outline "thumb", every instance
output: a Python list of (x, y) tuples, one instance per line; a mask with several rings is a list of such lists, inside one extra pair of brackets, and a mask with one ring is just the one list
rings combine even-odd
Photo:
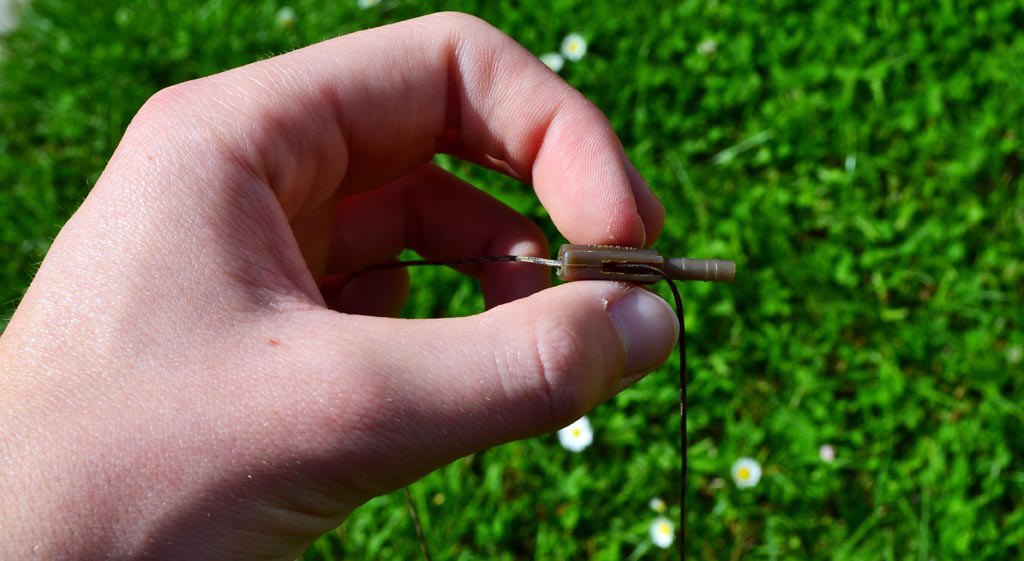
[[(497, 444), (547, 432), (565, 426), (666, 360), (678, 335), (678, 320), (666, 302), (647, 290), (613, 282), (591, 281), (564, 284), (468, 318), (409, 320), (336, 315), (344, 324), (348, 341), (373, 350), (371, 360), (363, 353), (364, 367), (373, 371), (372, 382), (362, 385), (361, 393), (374, 401), (374, 434), (390, 441), (375, 445), (418, 460), (416, 471), (426, 472), (463, 455)], [(400, 479), (414, 479), (423, 473), (395, 474)], [(357, 340), (353, 341), (352, 321), (359, 323)], [(339, 376), (351, 371), (351, 364), (338, 367)]]

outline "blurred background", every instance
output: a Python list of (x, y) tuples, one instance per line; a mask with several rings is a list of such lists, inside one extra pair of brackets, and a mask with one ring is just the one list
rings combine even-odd
[[(443, 9), (471, 11), (496, 25), (539, 56), (560, 52), (567, 35), (578, 34), (563, 56), (560, 74), (607, 113), (636, 165), (665, 202), (669, 220), (657, 247), (667, 254), (736, 259), (740, 269), (735, 285), (685, 284), (690, 374), (687, 551), (693, 559), (1007, 559), (1024, 557), (1024, 208), (1024, 8), (1018, 0), (873, 2), (848, 0), (619, 2), (552, 0), (547, 2), (366, 0), (80, 2), (76, 0), (41, 0), (14, 5), (0, 48), (0, 323), (4, 327), (53, 237), (88, 192), (134, 113), (151, 94), (165, 86), (278, 54), (326, 38)], [(677, 559), (675, 547), (659, 548), (649, 531), (657, 516), (678, 519), (681, 454), (678, 443), (677, 360), (589, 415), (594, 442), (578, 453), (563, 448), (554, 434), (471, 455), (413, 485), (436, 560)], [(400, 493), (375, 499), (312, 548), (304, 559), (417, 559), (420, 553)], [(415, 270), (408, 317), (464, 315), (483, 309), (477, 286), (448, 270)], [(528, 189), (493, 173), (442, 157), (441, 163), (535, 219), (556, 244), (562, 242)], [(758, 462), (761, 479), (734, 479), (733, 464), (742, 457)]]

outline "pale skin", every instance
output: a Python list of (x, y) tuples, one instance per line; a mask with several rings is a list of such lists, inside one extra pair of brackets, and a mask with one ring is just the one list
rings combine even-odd
[(393, 259), (406, 246), (436, 259), (512, 253), (548, 256), (548, 246), (535, 224), (429, 162), (436, 153), (449, 153), (502, 171), (532, 187), (561, 232), (572, 242), (642, 246), (656, 239), (664, 220), (663, 208), (628, 159), (603, 113), (515, 42), (484, 22), (463, 14), (437, 14), (324, 42), (294, 52), (160, 91), (140, 109), (92, 192), (59, 234), (0, 342), (0, 559), (293, 559), (367, 500), (400, 487), (465, 454), (563, 427), (661, 363), (669, 354), (679, 326), (667, 304), (647, 291), (619, 283), (586, 281), (549, 287), (549, 270), (520, 264), (491, 264), (462, 271), (480, 278), (488, 311), (466, 318), (395, 320), (408, 291), (408, 276), (398, 269), (348, 278), (353, 270)]

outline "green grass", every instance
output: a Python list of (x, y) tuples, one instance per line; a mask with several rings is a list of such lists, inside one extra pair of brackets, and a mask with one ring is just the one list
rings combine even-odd
[[(512, 0), (440, 3), (391, 0), (372, 10), (358, 10), (354, 2), (293, 1), (297, 19), (291, 29), (277, 26), (273, 2), (138, 2), (119, 8), (69, 0), (36, 1), (5, 40), (0, 68), (0, 299), (8, 316), (56, 232), (93, 184), (132, 115), (150, 94), (163, 86), (279, 53), (324, 38), (443, 8), (476, 12), (539, 54), (557, 49), (563, 35), (577, 30), (590, 40), (590, 53), (561, 73), (608, 114), (634, 161), (664, 200), (670, 217), (659, 247), (667, 253), (734, 258), (741, 268), (734, 286), (685, 285), (691, 382), (688, 550), (697, 559), (1007, 559), (1024, 557), (1024, 238), (1024, 10), (1018, 0), (869, 2), (851, 0), (726, 2), (614, 2), (553, 0), (522, 5)], [(591, 415), (596, 443), (580, 455), (567, 453), (552, 435), (488, 450), (431, 474), (413, 487), (438, 559), (672, 559), (676, 554), (646, 544), (649, 498), (660, 495), (678, 514), (679, 468), (674, 357), (669, 365)], [(418, 551), (400, 493), (372, 501), (314, 547), (304, 559), (416, 559)], [(472, 314), (482, 305), (475, 287), (446, 271), (416, 271), (409, 316)], [(539, 221), (558, 240), (528, 190), (492, 174), (451, 161), (449, 165)], [(729, 466), (738, 456), (756, 457), (766, 470), (758, 487), (739, 491), (729, 479)], [(822, 443), (835, 445), (838, 459), (827, 465), (817, 456)]]

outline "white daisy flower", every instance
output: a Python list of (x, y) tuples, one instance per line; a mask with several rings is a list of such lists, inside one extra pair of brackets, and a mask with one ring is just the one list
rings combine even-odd
[(357, 0), (358, 7), (362, 9), (368, 9), (376, 6), (380, 4), (381, 0)]
[(833, 446), (829, 444), (823, 444), (819, 449), (819, 455), (822, 460), (826, 463), (831, 463), (835, 458), (835, 450)]
[(1024, 354), (1020, 345), (1015, 345), (1007, 348), (1006, 354), (1007, 362), (1013, 365), (1020, 363)]
[(587, 53), (587, 42), (583, 36), (577, 33), (569, 33), (564, 39), (561, 45), (561, 52), (564, 57), (571, 61), (578, 61)]
[(717, 51), (718, 42), (713, 39), (708, 38), (702, 41), (698, 44), (697, 49), (700, 54), (706, 56), (713, 54)]
[(296, 19), (296, 13), (293, 8), (285, 6), (279, 10), (276, 15), (276, 21), (278, 26), (284, 28), (290, 28), (294, 26)]
[(740, 458), (733, 464), (731, 473), (737, 487), (742, 488), (748, 488), (756, 486), (761, 478), (762, 470), (761, 466), (756, 460), (749, 458)]
[(568, 426), (558, 431), (558, 437), (561, 444), (565, 449), (574, 452), (580, 452), (589, 446), (593, 440), (593, 432), (588, 418), (584, 416)]
[(547, 53), (539, 57), (541, 61), (553, 71), (557, 73), (563, 68), (565, 60), (560, 54), (552, 52), (553, 53)]
[(674, 526), (671, 521), (664, 517), (657, 517), (651, 524), (649, 530), (651, 539), (655, 545), (663, 549), (669, 548), (674, 543)]
[(649, 507), (655, 512), (661, 514), (665, 513), (667, 509), (667, 505), (663, 500), (658, 497), (653, 497), (649, 503)]

